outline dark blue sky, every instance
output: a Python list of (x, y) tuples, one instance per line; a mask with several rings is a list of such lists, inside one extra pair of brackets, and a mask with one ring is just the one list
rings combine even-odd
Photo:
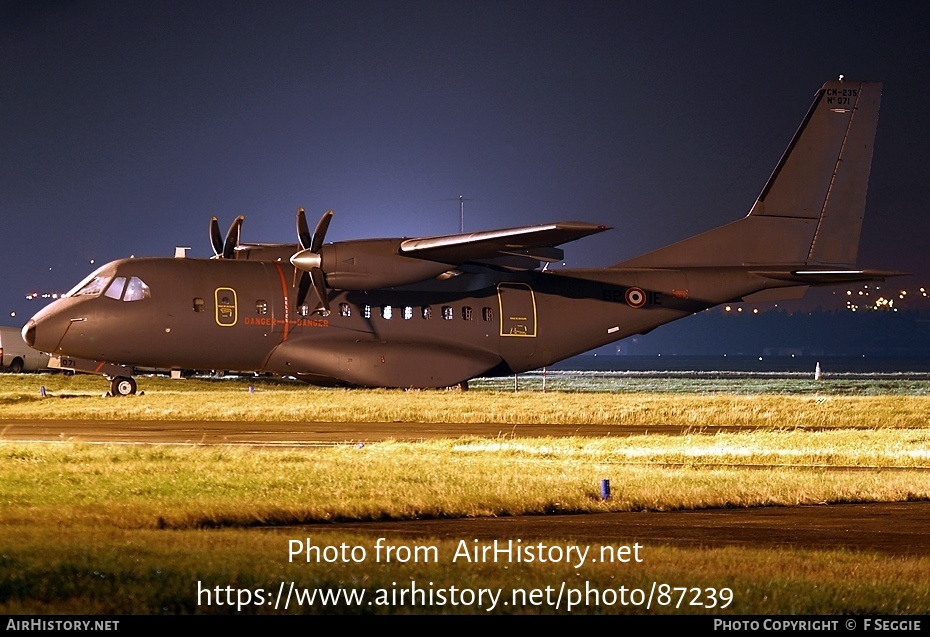
[(614, 231), (565, 246), (569, 266), (604, 266), (740, 217), (747, 212), (823, 82), (838, 77), (885, 81), (860, 260), (866, 266), (916, 272), (928, 280), (930, 107), (930, 10), (917, 3), (827, 2), (288, 2), (88, 2), (0, 2), (0, 203), (3, 274), (0, 280), (0, 314), (21, 325), (41, 304), (23, 299), (30, 291), (67, 290), (98, 264), (127, 255), (171, 255), (176, 245), (191, 245), (193, 256), (209, 256), (208, 221), (215, 214), (224, 229), (236, 215), (245, 214), (244, 241), (295, 241), (294, 212), (303, 205), (312, 220), (331, 207), (336, 214), (326, 240), (379, 236), (425, 236), (458, 231), (458, 195), (465, 195), (467, 231), (566, 220), (581, 220), (615, 226)]

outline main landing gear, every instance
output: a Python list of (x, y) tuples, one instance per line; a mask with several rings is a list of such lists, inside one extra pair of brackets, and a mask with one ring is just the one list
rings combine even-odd
[(110, 393), (114, 396), (126, 396), (136, 394), (137, 389), (137, 385), (134, 379), (130, 377), (117, 376), (110, 379)]

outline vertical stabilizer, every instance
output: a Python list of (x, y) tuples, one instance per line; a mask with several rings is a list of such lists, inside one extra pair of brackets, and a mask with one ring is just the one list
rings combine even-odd
[(864, 210), (882, 87), (881, 83), (837, 80), (826, 83), (817, 93), (811, 108), (748, 215), (740, 220), (619, 264), (614, 267), (659, 267), (725, 265), (745, 266), (790, 264), (847, 267), (855, 264)]
[(811, 264), (851, 265), (855, 263), (863, 217), (882, 87), (881, 83), (833, 81), (825, 84), (818, 94), (809, 114), (760, 195), (750, 214), (769, 217), (794, 217), (818, 220), (806, 260)]

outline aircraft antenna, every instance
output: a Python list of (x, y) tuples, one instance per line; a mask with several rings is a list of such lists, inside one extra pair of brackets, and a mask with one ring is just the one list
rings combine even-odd
[(434, 201), (459, 201), (460, 223), (460, 233), (464, 234), (465, 216), (465, 201), (477, 201), (471, 198), (467, 198), (461, 195), (456, 198), (448, 198)]
[(465, 204), (464, 206), (465, 199), (461, 194), (458, 199), (459, 199), (460, 209), (460, 232), (464, 234), (464, 212)]

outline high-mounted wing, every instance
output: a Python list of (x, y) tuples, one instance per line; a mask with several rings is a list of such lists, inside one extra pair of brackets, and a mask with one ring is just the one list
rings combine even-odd
[[(318, 311), (327, 312), (326, 290), (368, 290), (407, 285), (446, 275), (456, 267), (468, 263), (480, 263), (506, 269), (532, 269), (538, 267), (540, 262), (558, 260), (563, 256), (562, 251), (553, 246), (609, 229), (605, 226), (576, 222), (562, 222), (551, 224), (522, 227), (474, 233), (422, 238), (369, 239), (340, 241), (303, 249), (290, 257), (291, 263), (299, 270), (317, 274), (314, 281), (321, 280), (321, 285), (315, 286), (321, 301)], [(298, 301), (302, 301), (309, 289), (308, 285), (301, 287)], [(298, 234), (307, 235), (302, 229), (299, 212), (298, 221)]]
[(297, 288), (293, 303), (298, 307), (304, 304), (312, 289), (318, 304), (313, 311), (329, 315), (329, 290), (370, 290), (401, 286), (448, 276), (465, 264), (477, 264), (501, 270), (530, 270), (538, 268), (542, 262), (560, 261), (564, 256), (563, 251), (555, 246), (610, 229), (606, 226), (574, 221), (423, 238), (392, 238), (352, 240), (324, 243), (325, 234), (333, 215), (332, 211), (325, 212), (311, 235), (304, 210), (297, 211), (297, 244), (241, 244), (240, 236), (243, 217), (236, 218), (223, 240), (215, 217), (211, 220), (210, 235), (216, 258), (276, 261), (288, 259), (295, 268), (293, 286)]
[(407, 256), (451, 264), (460, 264), (471, 261), (479, 261), (510, 256), (528, 257), (540, 261), (558, 261), (564, 257), (562, 250), (553, 247), (610, 229), (606, 226), (579, 222), (558, 222), (558, 223), (461, 234), (403, 240), (400, 245), (400, 253)]

